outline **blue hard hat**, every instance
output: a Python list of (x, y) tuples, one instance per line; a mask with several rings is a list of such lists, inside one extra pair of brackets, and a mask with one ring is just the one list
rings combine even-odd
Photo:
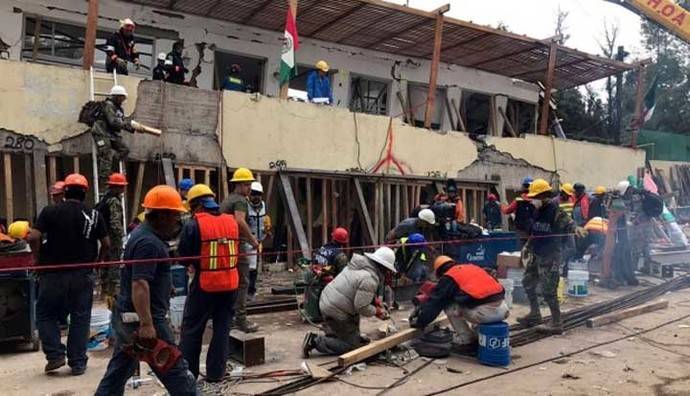
[(180, 181), (178, 185), (178, 186), (181, 191), (188, 191), (194, 185), (194, 181), (192, 179), (188, 178), (185, 178), (181, 180)]
[(220, 208), (220, 207), (213, 197), (203, 197), (205, 198), (201, 198), (201, 202), (204, 208), (211, 210), (216, 210)]
[(409, 235), (407, 242), (410, 243), (416, 244), (417, 243), (424, 243), (426, 242), (425, 238), (422, 234), (418, 233), (414, 233)]
[(533, 180), (532, 177), (528, 176), (527, 176), (523, 178), (522, 183), (524, 185), (528, 185), (532, 184)]

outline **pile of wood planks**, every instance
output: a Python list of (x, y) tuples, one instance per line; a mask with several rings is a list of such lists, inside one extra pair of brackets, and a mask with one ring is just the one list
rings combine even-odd
[(686, 206), (690, 205), (690, 165), (675, 165), (670, 167), (669, 175), (665, 170), (657, 168), (651, 169), (652, 176), (658, 188), (659, 195), (665, 198), (672, 196), (676, 197), (678, 206)]

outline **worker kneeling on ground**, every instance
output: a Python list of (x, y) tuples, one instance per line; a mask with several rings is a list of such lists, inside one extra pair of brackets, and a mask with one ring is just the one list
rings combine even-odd
[(172, 282), (168, 241), (173, 239), (178, 233), (181, 213), (185, 211), (180, 195), (174, 188), (162, 184), (149, 190), (144, 199), (145, 221), (132, 232), (126, 244), (123, 259), (131, 263), (121, 269), (120, 291), (111, 316), (111, 324), (115, 339), (115, 347), (106, 372), (96, 391), (95, 395), (122, 395), (127, 381), (134, 373), (140, 361), (146, 361), (171, 395), (197, 395), (196, 382), (175, 344), (174, 334), (167, 318)]
[(355, 254), (346, 268), (331, 282), (326, 286), (320, 298), (319, 307), (324, 318), (326, 335), (318, 335), (314, 333), (307, 333), (303, 342), (303, 356), (307, 358), (313, 349), (328, 355), (340, 355), (359, 347), (369, 341), (362, 338), (360, 332), (360, 316), (367, 317), (375, 316), (383, 321), (389, 317), (387, 310), (375, 293), (388, 272), (395, 273), (395, 254), (393, 250), (386, 246), (378, 248), (374, 253)]
[(460, 345), (474, 343), (477, 339), (476, 334), (469, 325), (498, 322), (502, 321), (509, 316), (509, 309), (504, 300), (505, 291), (501, 284), (482, 268), (473, 264), (456, 264), (449, 256), (438, 256), (434, 262), (434, 269), (439, 280), (429, 295), (417, 296), (419, 304), (410, 317), (410, 326), (417, 328), (424, 328), (438, 316), (441, 311), (445, 312), (457, 334), (454, 338), (454, 342)]
[(220, 207), (214, 199), (215, 195), (207, 185), (197, 184), (188, 191), (187, 198), (195, 217), (185, 223), (181, 233), (178, 251), (181, 257), (202, 257), (197, 260), (184, 262), (193, 267), (194, 275), (189, 288), (189, 293), (186, 299), (182, 323), (180, 347), (192, 373), (197, 378), (199, 374), (199, 360), (204, 332), (209, 319), (213, 320), (213, 334), (206, 357), (206, 380), (210, 382), (220, 381), (225, 375), (227, 359), (229, 352), (229, 334), (239, 282), (239, 276), (237, 268), (239, 243), (239, 232), (237, 223), (232, 215), (219, 213)]

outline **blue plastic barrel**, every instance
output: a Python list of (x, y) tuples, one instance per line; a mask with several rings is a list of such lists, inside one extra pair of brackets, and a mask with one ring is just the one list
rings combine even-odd
[(510, 348), (509, 325), (505, 322), (495, 322), (497, 323), (480, 324), (478, 327), (478, 339), (479, 343), (478, 354), (478, 358), (481, 364), (492, 366), (499, 366), (504, 367), (510, 365)]

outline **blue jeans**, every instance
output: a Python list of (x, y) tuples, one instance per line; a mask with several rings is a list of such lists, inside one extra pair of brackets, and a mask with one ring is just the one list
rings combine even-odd
[[(123, 347), (131, 338), (132, 333), (138, 329), (139, 323), (122, 323), (120, 313), (114, 308), (112, 315), (111, 323), (115, 337), (115, 345), (112, 358), (108, 364), (106, 372), (94, 395), (110, 396), (115, 395), (123, 395), (127, 380), (134, 374), (139, 362), (124, 352)], [(164, 375), (154, 370), (156, 375), (164, 385), (171, 396), (184, 395), (197, 395), (196, 382), (194, 378), (187, 368), (187, 362), (181, 357), (176, 364)], [(154, 324), (158, 338), (174, 345), (174, 334), (166, 318), (153, 318)]]
[[(85, 367), (87, 363), (86, 347), (89, 337), (94, 281), (93, 271), (85, 270), (68, 270), (61, 272), (40, 274), (36, 310), (37, 327), (46, 359), (50, 362), (64, 359), (66, 354), (69, 367), (78, 368)], [(67, 345), (61, 343), (59, 323), (65, 312), (70, 316)]]

